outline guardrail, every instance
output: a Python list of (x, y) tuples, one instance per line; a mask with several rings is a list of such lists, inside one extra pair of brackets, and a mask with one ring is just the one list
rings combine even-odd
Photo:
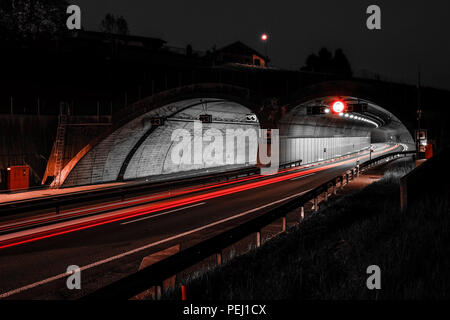
[(195, 183), (199, 183), (223, 179), (229, 179), (233, 177), (244, 175), (250, 175), (259, 172), (259, 167), (252, 167), (230, 171), (181, 179), (171, 179), (159, 182), (147, 182), (132, 184), (127, 184), (116, 186), (76, 192), (66, 194), (22, 200), (0, 204), (0, 216), (11, 215), (38, 210), (49, 209), (54, 209), (58, 214), (62, 207), (89, 201), (101, 200), (105, 201), (115, 199), (119, 199), (123, 201), (128, 197), (144, 192), (152, 192), (166, 187), (177, 188), (187, 186)]
[[(180, 179), (178, 178), (170, 179), (159, 182), (145, 182), (133, 184), (127, 184), (90, 190), (82, 191), (66, 194), (22, 200), (0, 204), (0, 216), (14, 215), (39, 210), (47, 210), (54, 209), (58, 214), (64, 206), (69, 206), (75, 204), (79, 205), (83, 202), (87, 202), (99, 200), (105, 201), (117, 199), (124, 201), (128, 197), (139, 194), (143, 192), (152, 192), (166, 188), (179, 188), (199, 183), (203, 183), (230, 179), (234, 177), (247, 176), (260, 173), (260, 169), (255, 166), (242, 168), (224, 172), (205, 174), (198, 176)], [(301, 165), (301, 160), (280, 165), (281, 168), (296, 166)]]
[(300, 209), (302, 219), (304, 215), (304, 205), (310, 201), (314, 202), (314, 211), (318, 211), (318, 198), (322, 193), (327, 201), (331, 187), (331, 194), (336, 194), (338, 185), (341, 189), (357, 176), (360, 171), (373, 166), (385, 160), (389, 160), (404, 156), (415, 152), (395, 152), (368, 161), (343, 173), (300, 196), (291, 199), (254, 219), (243, 223), (231, 229), (199, 243), (126, 277), (104, 287), (81, 298), (82, 299), (129, 299), (152, 287), (156, 287), (156, 297), (160, 298), (163, 286), (163, 281), (216, 254), (217, 264), (221, 264), (223, 250), (252, 234), (256, 235), (256, 247), (262, 246), (261, 229), (281, 218), (282, 222), (282, 232), (286, 231), (286, 218), (289, 213)]
[(385, 154), (376, 158), (365, 161), (361, 167), (366, 168), (370, 168), (379, 164), (384, 160), (390, 160), (394, 158), (396, 158), (400, 156), (404, 157), (412, 155), (415, 156), (416, 152), (417, 151), (403, 151), (401, 152), (397, 152)]

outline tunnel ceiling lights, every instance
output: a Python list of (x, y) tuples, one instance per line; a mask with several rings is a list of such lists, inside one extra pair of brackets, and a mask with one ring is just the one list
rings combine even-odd
[(372, 120), (365, 117), (359, 116), (361, 115), (357, 115), (346, 113), (345, 113), (342, 115), (346, 118), (353, 120), (361, 121), (367, 123), (371, 124), (378, 128), (379, 126), (380, 125), (376, 122)]
[(338, 99), (331, 104), (331, 107), (327, 113), (332, 112), (330, 113), (336, 114), (341, 117), (349, 118), (354, 120), (358, 120), (367, 123), (371, 124), (378, 128), (380, 126), (376, 122), (364, 117), (350, 114), (348, 113), (355, 112), (367, 112), (368, 104), (366, 103), (357, 103), (347, 104), (343, 99)]
[(333, 114), (344, 118), (361, 121), (366, 123), (370, 123), (376, 127), (380, 127), (378, 123), (370, 119), (351, 113), (355, 112), (359, 112), (363, 113), (367, 112), (368, 107), (368, 103), (348, 103), (343, 99), (339, 98), (330, 104), (324, 105), (317, 101), (312, 105), (307, 107), (307, 115)]

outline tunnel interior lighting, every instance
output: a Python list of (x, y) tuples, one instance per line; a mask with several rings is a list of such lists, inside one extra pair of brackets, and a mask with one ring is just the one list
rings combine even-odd
[(329, 113), (330, 111), (330, 109), (329, 108), (325, 108), (324, 111), (325, 113)]
[(344, 113), (344, 117), (347, 118), (350, 116), (346, 113), (345, 115)]

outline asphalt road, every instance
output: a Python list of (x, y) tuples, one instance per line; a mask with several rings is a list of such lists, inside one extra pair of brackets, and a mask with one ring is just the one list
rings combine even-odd
[[(338, 175), (355, 165), (356, 158), (348, 158), (341, 161), (310, 167), (304, 166), (293, 168), (273, 176), (252, 176), (212, 186), (208, 188), (191, 188), (180, 195), (162, 198), (153, 202), (130, 208), (117, 208), (111, 212), (98, 214), (43, 226), (30, 224), (26, 230), (13, 230), (0, 236), (0, 299), (74, 299), (137, 270), (143, 257), (179, 243), (184, 247), (212, 236), (233, 226), (265, 212), (288, 197), (305, 192)], [(71, 264), (81, 267), (81, 290), (69, 290), (66, 285), (67, 276), (66, 271)], [(390, 151), (395, 151), (392, 146), (378, 145), (374, 156)], [(366, 156), (360, 156), (361, 163), (369, 158), (366, 152)]]

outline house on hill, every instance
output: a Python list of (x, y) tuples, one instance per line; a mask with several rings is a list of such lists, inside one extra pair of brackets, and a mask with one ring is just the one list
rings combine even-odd
[(261, 67), (266, 67), (267, 65), (268, 59), (257, 51), (243, 43), (239, 41), (233, 43), (219, 49), (215, 51), (214, 56), (215, 65), (216, 64), (236, 63), (249, 65)]

